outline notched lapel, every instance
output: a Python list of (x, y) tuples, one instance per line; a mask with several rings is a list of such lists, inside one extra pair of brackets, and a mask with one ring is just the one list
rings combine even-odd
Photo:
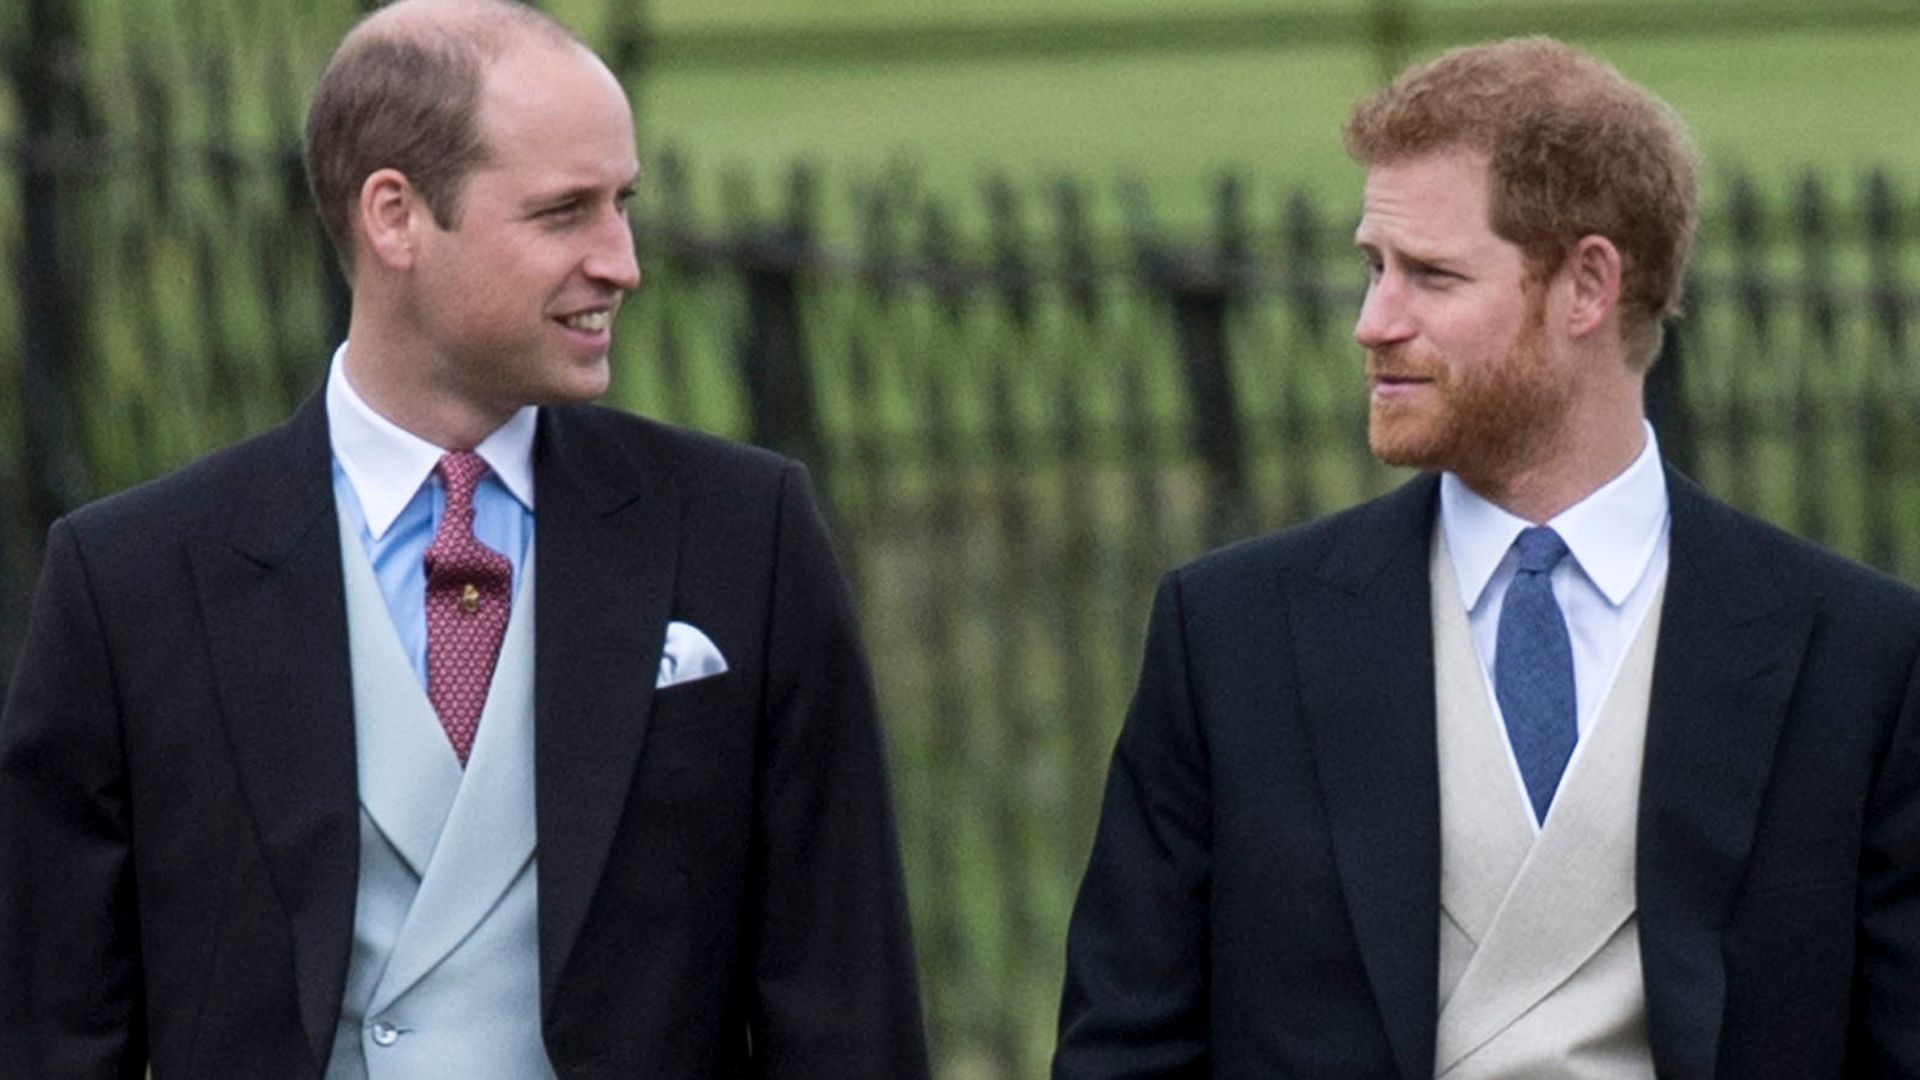
[(590, 413), (544, 409), (536, 449), (536, 556), (540, 586), (535, 612), (535, 772), (542, 1006), (548, 1009), (600, 878), (629, 793), (644, 739), (673, 595), (679, 542), (679, 498), (671, 482), (634, 461), (593, 426)]
[(1813, 625), (1818, 597), (1794, 592), (1791, 579), (1774, 571), (1740, 527), (1740, 518), (1671, 471), (1672, 554), (1649, 712), (1637, 839), (1637, 892), (1651, 1040), (1664, 1074), (1708, 1076), (1713, 1072), (1725, 989), (1719, 935), (1747, 859), (1778, 738)]
[(1300, 594), (1289, 606), (1300, 664), (1303, 703), (1309, 718), (1337, 865), (1359, 949), (1401, 1071), (1406, 1076), (1432, 1076), (1436, 1016), (1439, 907), (1439, 782), (1435, 742), (1433, 653), (1427, 568), (1437, 484), (1424, 476), (1349, 517), (1315, 575), (1298, 579)]
[(197, 544), (190, 555), (209, 647), (220, 713), (241, 787), (277, 893), (291, 922), (302, 1019), (317, 1060), (324, 1060), (332, 1043), (350, 952), (358, 853), (351, 687), (342, 573), (331, 487), (324, 408), (317, 395), (259, 449), (265, 465), (251, 485), (233, 493), (237, 509), (229, 534)]

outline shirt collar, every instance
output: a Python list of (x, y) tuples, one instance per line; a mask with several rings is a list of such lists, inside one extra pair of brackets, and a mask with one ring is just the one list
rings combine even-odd
[[(1653, 428), (1643, 420), (1647, 440), (1641, 452), (1622, 473), (1548, 522), (1563, 539), (1580, 568), (1613, 606), (1620, 606), (1643, 575), (1656, 549), (1668, 515), (1667, 488)], [(1451, 471), (1441, 477), (1441, 523), (1467, 611), (1474, 610), (1519, 532), (1530, 524), (1475, 493)]]
[[(370, 535), (376, 540), (382, 538), (430, 475), (445, 450), (393, 423), (370, 406), (352, 386), (344, 371), (345, 342), (334, 353), (325, 390), (332, 451), (361, 503)], [(474, 448), (508, 492), (530, 512), (533, 508), (532, 444), (537, 420), (537, 408), (531, 405), (523, 407)]]

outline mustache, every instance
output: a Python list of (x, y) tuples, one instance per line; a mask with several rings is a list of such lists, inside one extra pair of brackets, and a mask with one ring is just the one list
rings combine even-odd
[(1409, 356), (1409, 350), (1399, 346), (1390, 346), (1385, 348), (1365, 350), (1364, 365), (1365, 374), (1370, 380), (1387, 379), (1435, 379), (1441, 376), (1443, 368), (1439, 365), (1421, 363)]

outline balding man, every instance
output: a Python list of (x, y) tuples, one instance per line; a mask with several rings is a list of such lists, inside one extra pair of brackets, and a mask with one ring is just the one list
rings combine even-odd
[(558, 22), (504, 0), (406, 0), (365, 19), (338, 48), (314, 96), (306, 150), (314, 197), (353, 285), (351, 325), (324, 387), (287, 424), (172, 475), (81, 509), (54, 525), (21, 665), (0, 723), (0, 1077), (391, 1077), (910, 1077), (927, 1070), (888, 784), (867, 674), (846, 591), (799, 464), (585, 404), (606, 389), (612, 317), (640, 278), (625, 210), (638, 174), (630, 109), (616, 77)]

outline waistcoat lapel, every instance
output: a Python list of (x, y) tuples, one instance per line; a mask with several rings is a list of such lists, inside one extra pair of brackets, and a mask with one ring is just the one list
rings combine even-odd
[[(1442, 1073), (1497, 1035), (1568, 980), (1615, 935), (1635, 912), (1634, 856), (1641, 767), (1662, 596), (1658, 595), (1629, 647), (1594, 725), (1577, 748), (1545, 826), (1531, 844), (1440, 1016), (1435, 1068)], [(1475, 795), (1515, 816), (1526, 813), (1509, 772)], [(1459, 620), (1449, 633), (1473, 652), (1456, 586), (1451, 605), (1435, 604), (1436, 620)], [(1478, 914), (1495, 883), (1460, 889), (1461, 907)], [(1472, 674), (1481, 680), (1481, 726), (1499, 739), (1497, 715), (1493, 713), (1476, 660)], [(1460, 839), (1443, 819), (1443, 843), (1459, 846)], [(1443, 852), (1443, 882), (1451, 873), (1450, 855)], [(1496, 856), (1478, 855), (1488, 868), (1500, 865)], [(1524, 817), (1514, 817), (1521, 829), (1530, 829)], [(1439, 668), (1459, 667), (1442, 659)], [(1443, 747), (1443, 764), (1453, 751)]]
[(468, 936), (527, 867), (534, 851), (532, 707), (532, 616), (535, 588), (532, 557), (527, 560), (467, 768), (463, 771), (405, 654), (358, 538), (345, 533), (341, 538), (347, 584), (357, 708), (358, 771), (363, 809), (415, 877), (418, 885), (364, 1013), (371, 1016), (387, 1009)]
[(1488, 696), (1443, 531), (1436, 528), (1430, 572), (1435, 643), (1436, 714), (1441, 795), (1442, 870), (1441, 889), (1442, 916), (1439, 1003), (1443, 1013), (1479, 944), (1485, 940), (1534, 843), (1536, 833), (1525, 817), (1532, 812), (1515, 783), (1507, 744)]
[(349, 613), (349, 634), (355, 695), (370, 707), (356, 708), (357, 769), (361, 807), (417, 879), (426, 875), (462, 781), (460, 766), (408, 659), (359, 538), (341, 521), (340, 539)]
[[(533, 749), (533, 607), (535, 584), (530, 550), (469, 761), (391, 958), (369, 1007), (372, 1014), (385, 1009), (429, 972), (473, 931), (532, 862), (535, 845)], [(439, 749), (449, 762), (455, 760), (443, 734)]]

